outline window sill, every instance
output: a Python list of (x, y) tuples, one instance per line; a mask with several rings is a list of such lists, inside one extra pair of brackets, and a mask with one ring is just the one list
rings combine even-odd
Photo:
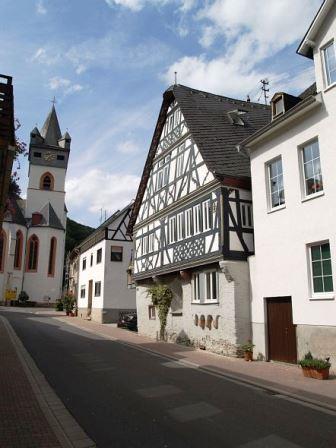
[(304, 202), (320, 197), (325, 195), (324, 191), (319, 191), (319, 192), (311, 194), (312, 195), (305, 196), (303, 199), (302, 197), (302, 202)]
[(219, 301), (214, 301), (200, 302), (194, 301), (190, 303), (193, 305), (219, 305)]
[(325, 93), (334, 88), (335, 86), (336, 88), (336, 82), (335, 82), (331, 84), (325, 88), (323, 92)]
[(313, 297), (310, 297), (309, 300), (312, 301), (318, 301), (325, 300), (330, 301), (335, 299), (335, 296), (333, 292), (331, 293), (327, 293), (319, 295), (313, 295)]
[(286, 208), (286, 204), (283, 204), (279, 206), (271, 209), (269, 209), (267, 213), (270, 214), (276, 212), (280, 210), (282, 210)]

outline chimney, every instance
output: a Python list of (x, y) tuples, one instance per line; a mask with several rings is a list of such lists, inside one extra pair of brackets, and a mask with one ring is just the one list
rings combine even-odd
[(250, 97), (248, 94), (247, 97), (246, 101), (248, 102), (252, 101), (250, 99)]
[(34, 212), (33, 214), (32, 212), (32, 226), (41, 224), (43, 216), (42, 214), (38, 212)]

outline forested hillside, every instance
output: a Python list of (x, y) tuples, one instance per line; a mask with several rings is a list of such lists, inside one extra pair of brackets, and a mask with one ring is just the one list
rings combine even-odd
[(95, 229), (91, 227), (81, 224), (67, 217), (66, 239), (65, 246), (65, 252), (66, 254), (93, 232)]

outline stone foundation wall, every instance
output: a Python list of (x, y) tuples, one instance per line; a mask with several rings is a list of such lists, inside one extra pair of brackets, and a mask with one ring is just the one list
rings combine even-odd
[(336, 326), (319, 326), (301, 325), (297, 325), (297, 343), (298, 359), (300, 359), (310, 350), (314, 357), (323, 358), (330, 357), (331, 367), (332, 371), (336, 372)]
[[(94, 321), (101, 323), (117, 323), (119, 318), (119, 313), (122, 312), (134, 312), (137, 310), (133, 309), (121, 309), (103, 308), (105, 309), (92, 308), (91, 315), (91, 319)], [(78, 308), (78, 316), (84, 319), (88, 318), (87, 317), (87, 308)]]

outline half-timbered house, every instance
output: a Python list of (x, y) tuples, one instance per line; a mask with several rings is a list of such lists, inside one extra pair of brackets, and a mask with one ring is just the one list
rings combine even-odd
[(246, 258), (253, 253), (253, 224), (249, 159), (246, 153), (238, 152), (236, 145), (242, 140), (270, 121), (270, 112), (267, 106), (233, 99), (196, 90), (180, 85), (174, 85), (164, 93), (162, 105), (130, 220), (129, 230), (133, 235), (135, 245), (134, 264), (134, 278), (137, 284), (137, 307), (139, 332), (155, 337), (159, 332), (159, 320), (147, 294), (148, 286), (155, 282), (167, 283), (174, 294), (166, 328), (167, 338), (174, 341), (185, 341), (220, 353), (236, 355), (238, 345), (250, 338), (249, 276)]
[(78, 268), (74, 266), (70, 267), (70, 272), (78, 269), (77, 304), (79, 317), (87, 318), (104, 323), (117, 322), (121, 312), (135, 312), (135, 289), (128, 282), (127, 272), (132, 258), (133, 246), (132, 238), (127, 233), (127, 228), (131, 212), (132, 204), (130, 204), (123, 209), (116, 212), (102, 224), (76, 248), (79, 258), (75, 257), (71, 263), (79, 263)]

